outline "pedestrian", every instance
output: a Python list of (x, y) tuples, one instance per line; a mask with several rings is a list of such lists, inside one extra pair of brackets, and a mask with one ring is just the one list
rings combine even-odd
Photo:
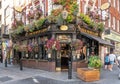
[(117, 63), (116, 56), (117, 55), (113, 54), (113, 50), (111, 53), (110, 51), (109, 58), (110, 62), (109, 69), (111, 72), (113, 70), (113, 66), (116, 61)]
[(109, 69), (110, 62), (109, 57), (109, 53), (107, 53), (104, 58), (104, 69)]
[(92, 51), (90, 56), (95, 56), (95, 55), (94, 51)]

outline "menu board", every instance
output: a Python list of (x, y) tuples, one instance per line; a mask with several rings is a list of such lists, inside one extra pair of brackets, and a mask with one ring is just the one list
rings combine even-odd
[(56, 39), (60, 42), (71, 42), (71, 36), (69, 35), (57, 35)]

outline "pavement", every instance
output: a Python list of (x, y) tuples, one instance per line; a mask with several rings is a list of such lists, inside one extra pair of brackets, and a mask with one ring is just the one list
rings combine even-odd
[(66, 72), (50, 72), (42, 70), (37, 69), (27, 68), (23, 67), (23, 70), (21, 71), (19, 66), (17, 65), (8, 65), (8, 67), (5, 67), (4, 64), (0, 63), (0, 84), (62, 84), (60, 83), (65, 84), (119, 84), (120, 82), (119, 78), (118, 80), (118, 75), (120, 72), (117, 66), (115, 64), (113, 70), (114, 71), (112, 71), (101, 69), (101, 74), (100, 79), (99, 81), (89, 82), (85, 82), (81, 80), (78, 78), (77, 77), (77, 73), (75, 72), (73, 72), (72, 77), (72, 79), (68, 79), (68, 73)]

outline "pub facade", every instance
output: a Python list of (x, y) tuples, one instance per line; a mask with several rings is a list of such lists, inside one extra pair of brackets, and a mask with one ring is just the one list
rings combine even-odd
[[(61, 71), (68, 70), (68, 62), (71, 58), (72, 63), (72, 67), (75, 72), (77, 68), (80, 67), (87, 67), (87, 63), (88, 59), (91, 54), (92, 51), (96, 52), (95, 53), (95, 55), (99, 55), (100, 47), (101, 46), (106, 45), (110, 46), (110, 44), (106, 41), (102, 39), (99, 37), (99, 33), (90, 29), (91, 28), (86, 28), (82, 26), (73, 24), (68, 24), (59, 26), (55, 23), (52, 23), (48, 25), (50, 26), (42, 26), (42, 28), (38, 30), (36, 30), (32, 32), (27, 32), (23, 34), (19, 35), (13, 39), (15, 43), (15, 47), (13, 51), (14, 53), (14, 64), (19, 63), (19, 61), (17, 63), (17, 59), (18, 60), (22, 59), (23, 66), (26, 67), (35, 68), (43, 70), (52, 71)], [(18, 48), (19, 46), (19, 49), (15, 49)]]

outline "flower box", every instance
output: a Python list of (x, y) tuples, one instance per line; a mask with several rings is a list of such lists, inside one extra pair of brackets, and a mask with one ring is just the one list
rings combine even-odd
[(87, 82), (91, 82), (96, 81), (100, 79), (100, 73), (99, 69), (95, 69), (83, 68), (77, 68), (77, 74), (78, 78), (79, 78), (84, 81)]

